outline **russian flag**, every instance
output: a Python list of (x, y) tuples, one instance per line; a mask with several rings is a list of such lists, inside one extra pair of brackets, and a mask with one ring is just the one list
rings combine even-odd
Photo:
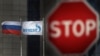
[(1, 23), (2, 27), (2, 33), (6, 34), (10, 34), (19, 35), (21, 34), (21, 22), (15, 21), (5, 21)]

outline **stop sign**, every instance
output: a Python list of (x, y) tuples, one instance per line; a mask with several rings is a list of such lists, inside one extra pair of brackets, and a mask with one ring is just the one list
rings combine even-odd
[(62, 2), (58, 5), (57, 3), (57, 6), (52, 11), (47, 18), (48, 20), (47, 19), (48, 26), (47, 24), (48, 29), (47, 27), (48, 31), (48, 39), (53, 45), (57, 49), (63, 54), (81, 54), (85, 53), (95, 44), (98, 39), (98, 15), (94, 9), (84, 0), (77, 2)]

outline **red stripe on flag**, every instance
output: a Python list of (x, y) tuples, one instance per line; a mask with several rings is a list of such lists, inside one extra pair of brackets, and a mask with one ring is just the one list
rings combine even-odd
[(21, 31), (15, 30), (2, 30), (2, 33), (7, 34), (12, 34), (17, 35), (21, 35)]

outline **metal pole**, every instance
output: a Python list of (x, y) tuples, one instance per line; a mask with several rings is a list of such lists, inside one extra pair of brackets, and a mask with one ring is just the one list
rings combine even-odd
[[(22, 35), (20, 35), (20, 56), (22, 56), (23, 52), (22, 54)], [(20, 22), (22, 26), (22, 21), (20, 17)], [(21, 29), (22, 31), (22, 28)]]
[(42, 26), (43, 30), (43, 36), (42, 34), (43, 38), (43, 56), (45, 56), (45, 35), (44, 37), (45, 33), (44, 34), (45, 30), (45, 25), (44, 27), (45, 20), (44, 22), (45, 19), (43, 17), (42, 21), (43, 19), (43, 24), (42, 22), (43, 28)]
[(20, 56), (22, 56), (22, 37), (20, 35)]

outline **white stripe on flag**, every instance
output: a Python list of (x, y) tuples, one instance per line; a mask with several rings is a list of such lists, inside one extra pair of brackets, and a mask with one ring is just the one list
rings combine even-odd
[(15, 25), (20, 26), (21, 24), (21, 22), (17, 21), (5, 21), (0, 24), (2, 25)]

